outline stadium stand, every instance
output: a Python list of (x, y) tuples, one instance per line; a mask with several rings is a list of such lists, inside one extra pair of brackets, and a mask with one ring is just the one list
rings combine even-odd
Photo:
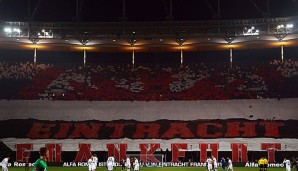
[(297, 79), (298, 73), (298, 62), (294, 59), (288, 59), (286, 60), (272, 60), (266, 63), (245, 66), (241, 65), (234, 66), (231, 68), (227, 65), (208, 65), (204, 63), (181, 66), (150, 66), (141, 65), (132, 67), (131, 65), (103, 65), (91, 64), (86, 66), (74, 65), (63, 66), (48, 64), (18, 63), (0, 62), (0, 68), (1, 72), (0, 76), (1, 82), (1, 99), (20, 99), (33, 100), (37, 99), (48, 100), (79, 100), (102, 101), (132, 101), (136, 100), (145, 101), (189, 100), (214, 100), (237, 99), (285, 98), (291, 98), (298, 97)]

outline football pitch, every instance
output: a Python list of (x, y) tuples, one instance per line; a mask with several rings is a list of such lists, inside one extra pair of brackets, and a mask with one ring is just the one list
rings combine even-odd
[[(204, 167), (142, 167), (141, 166), (140, 171), (206, 171), (206, 168)], [(48, 171), (88, 171), (88, 167), (50, 167), (49, 166)], [(259, 168), (238, 167), (237, 166), (236, 168), (235, 166), (234, 171), (259, 171)], [(7, 170), (10, 171), (23, 171), (25, 170), (24, 167), (11, 167)], [(285, 168), (268, 168), (267, 171), (280, 171), (285, 170)], [(98, 171), (107, 171), (106, 167), (99, 167), (95, 170)], [(116, 171), (121, 171), (121, 168), (117, 168), (113, 170)], [(32, 167), (28, 170), (31, 171), (32, 171)], [(217, 170), (220, 171), (222, 171), (222, 169)], [(127, 170), (122, 170), (125, 171)]]

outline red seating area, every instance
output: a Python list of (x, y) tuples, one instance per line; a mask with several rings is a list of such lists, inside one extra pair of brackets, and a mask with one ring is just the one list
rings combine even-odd
[(14, 95), (10, 97), (8, 95), (4, 96), (0, 96), (1, 99), (20, 99), (33, 100), (37, 99), (46, 100), (76, 100), (99, 101), (157, 101), (180, 100), (214, 100), (237, 99), (278, 98), (289, 98), (298, 97), (298, 61), (290, 60), (279, 61), (275, 60), (269, 63), (246, 68), (237, 66), (233, 66), (233, 68), (221, 66), (219, 67), (208, 67), (203, 63), (199, 65), (158, 67), (138, 66), (133, 67), (129, 65), (123, 66), (89, 65), (85, 67), (81, 66), (65, 67), (42, 64), (34, 65), (30, 63), (25, 63), (9, 64), (5, 62), (0, 63), (0, 69), (1, 91), (5, 91), (4, 84), (6, 87), (10, 83), (19, 83), (22, 87), (17, 87), (11, 86)]

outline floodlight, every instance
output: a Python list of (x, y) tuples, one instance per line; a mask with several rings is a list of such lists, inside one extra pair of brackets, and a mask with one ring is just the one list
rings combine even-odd
[(288, 24), (287, 23), (286, 28), (293, 28), (294, 27), (293, 24)]
[(279, 26), (278, 24), (277, 29), (284, 28), (284, 25), (282, 24), (280, 25)]
[(8, 27), (6, 27), (5, 29), (4, 27), (4, 32), (9, 33), (13, 32), (12, 31), (12, 29)]
[(20, 33), (22, 31), (18, 28), (13, 28), (13, 32), (16, 32)]
[(250, 26), (252, 27), (248, 29), (247, 28), (246, 26), (243, 31), (243, 35), (259, 35), (259, 31), (257, 28), (256, 30), (254, 26)]

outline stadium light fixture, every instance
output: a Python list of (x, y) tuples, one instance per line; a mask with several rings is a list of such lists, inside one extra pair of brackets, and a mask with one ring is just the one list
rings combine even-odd
[(282, 24), (280, 25), (278, 25), (277, 28), (278, 29), (284, 28), (284, 25)]
[(283, 24), (281, 24), (276, 27), (277, 31), (277, 33), (286, 33), (284, 34), (292, 33), (292, 31), (294, 27), (294, 25), (290, 23), (285, 25)]
[(53, 34), (52, 30), (48, 30), (48, 31), (44, 29), (41, 30), (41, 31), (36, 34), (38, 34), (38, 38), (53, 38)]
[(294, 25), (292, 24), (288, 24), (287, 23), (286, 28), (290, 28), (289, 29), (294, 27)]
[(231, 45), (233, 42), (235, 38), (236, 37), (227, 37), (225, 38), (224, 38), (226, 42), (225, 43), (229, 45)]
[(12, 31), (13, 30), (9, 27), (5, 27), (7, 28), (4, 28), (4, 32), (7, 33), (11, 33)]
[(21, 33), (20, 32), (22, 31), (18, 28), (13, 28), (13, 32)]
[(4, 32), (6, 36), (7, 37), (20, 37), (21, 29), (17, 27), (6, 27), (4, 28)]
[(253, 26), (249, 28), (245, 27), (243, 31), (243, 35), (245, 36), (250, 35), (259, 35), (259, 30), (257, 29)]

